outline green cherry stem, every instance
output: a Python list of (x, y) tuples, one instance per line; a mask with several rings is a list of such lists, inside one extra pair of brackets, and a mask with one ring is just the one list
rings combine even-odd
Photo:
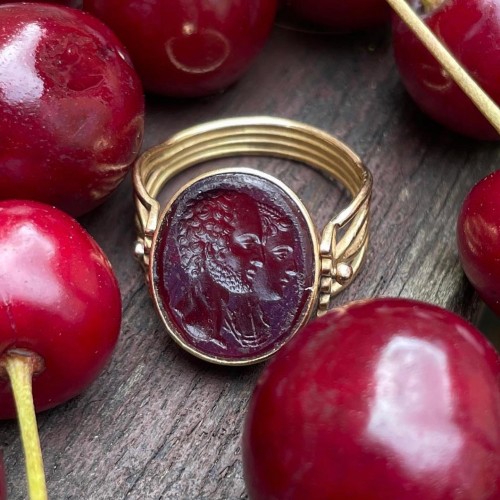
[(48, 500), (42, 454), (41, 449), (32, 392), (32, 376), (43, 369), (43, 361), (36, 355), (27, 351), (11, 350), (1, 359), (1, 364), (7, 373), (10, 380), (16, 406), (19, 424), (24, 451), (29, 495), (30, 500)]
[(387, 0), (387, 2), (424, 45), (434, 56), (459, 86), (500, 135), (500, 109), (496, 104), (484, 91), (460, 64), (449, 51), (412, 9), (406, 0)]

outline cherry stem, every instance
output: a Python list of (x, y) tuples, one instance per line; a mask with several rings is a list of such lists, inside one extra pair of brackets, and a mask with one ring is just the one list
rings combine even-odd
[(13, 352), (7, 353), (1, 362), (9, 377), (14, 396), (25, 457), (29, 496), (31, 500), (44, 500), (48, 499), (45, 477), (44, 468), (32, 392), (32, 375), (37, 372), (36, 365), (38, 360), (29, 354), (23, 354)]
[(391, 7), (432, 54), (475, 105), (496, 130), (500, 135), (500, 109), (496, 104), (484, 91), (460, 64), (442, 43), (412, 9), (406, 0), (386, 0)]

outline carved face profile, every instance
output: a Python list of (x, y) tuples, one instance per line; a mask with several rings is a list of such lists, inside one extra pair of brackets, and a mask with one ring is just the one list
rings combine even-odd
[(257, 270), (263, 266), (262, 225), (256, 202), (246, 194), (216, 190), (190, 202), (184, 218), (179, 221), (179, 251), (184, 268), (190, 276), (197, 277), (206, 272), (216, 284), (235, 294), (248, 294), (254, 292), (253, 283)]
[(294, 227), (292, 221), (282, 214), (267, 205), (260, 204), (259, 208), (263, 227), (263, 244), (265, 256), (266, 270), (266, 275), (268, 278), (268, 284), (273, 293), (281, 299), (286, 288), (292, 286), (296, 286), (298, 278), (297, 265), (295, 258), (295, 250), (296, 243)]
[(187, 188), (174, 200), (164, 216), (155, 251), (155, 265), (153, 278), (166, 322), (175, 339), (193, 349), (195, 353), (227, 359), (252, 357), (273, 349), (296, 330), (309, 310), (312, 300), (316, 266), (313, 233), (301, 209), (282, 187), (258, 175), (243, 173), (239, 174), (217, 174), (203, 178)]

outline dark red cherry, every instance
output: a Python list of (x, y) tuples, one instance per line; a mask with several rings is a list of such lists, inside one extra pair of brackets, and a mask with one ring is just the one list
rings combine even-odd
[(286, 9), (303, 19), (310, 22), (327, 27), (335, 31), (342, 32), (358, 30), (368, 28), (382, 24), (389, 21), (390, 17), (390, 10), (385, 0), (284, 0), (282, 2)]
[[(117, 341), (121, 320), (121, 301), (118, 285), (109, 262), (100, 248), (76, 221), (57, 209), (35, 202), (9, 200), (0, 202), (0, 359), (16, 351), (31, 354), (40, 359), (42, 368), (33, 378), (33, 392), (36, 411), (40, 411), (57, 405), (77, 395), (97, 377), (108, 360)], [(0, 377), (0, 418), (12, 418), (16, 416), (9, 381)]]
[(465, 199), (460, 211), (457, 224), (457, 240), (460, 259), (466, 275), (483, 300), (496, 314), (500, 315), (500, 170), (497, 170), (477, 183)]
[(243, 439), (244, 475), (250, 499), (377, 499), (434, 500), (499, 499), (500, 493), (500, 357), (479, 332), (460, 317), (438, 307), (410, 300), (387, 298), (355, 303), (339, 308), (312, 322), (276, 355), (261, 377), (250, 404)]
[(198, 96), (210, 94), (224, 89), (239, 79), (262, 48), (273, 25), (277, 4), (277, 0), (168, 0), (152, 0), (145, 2), (130, 0), (84, 0), (84, 8), (107, 23), (127, 46), (147, 91), (173, 96)]
[[(500, 105), (500, 14), (500, 0), (411, 0), (412, 6), (421, 13), (423, 20), (444, 43), (463, 66), (496, 103)], [(394, 15), (393, 20), (393, 41), (395, 58), (403, 83), (411, 96), (422, 110), (435, 120), (455, 131), (479, 139), (500, 140), (499, 135), (429, 52), (402, 21)]]
[(140, 147), (143, 131), (143, 97), (140, 82), (121, 44), (109, 29), (96, 19), (75, 9), (47, 4), (9, 4), (0, 6), (0, 179), (0, 198), (32, 199), (52, 204), (76, 216), (88, 211), (102, 202), (119, 184), (127, 172)]

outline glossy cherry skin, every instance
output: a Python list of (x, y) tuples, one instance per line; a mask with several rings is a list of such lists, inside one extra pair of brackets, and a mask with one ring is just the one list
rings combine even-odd
[(334, 31), (345, 32), (368, 28), (382, 24), (390, 21), (390, 10), (386, 0), (285, 0), (284, 3), (288, 9), (299, 17), (307, 21), (333, 29)]
[(224, 89), (239, 79), (263, 47), (274, 21), (277, 5), (277, 0), (168, 0), (151, 0), (147, 2), (140, 0), (84, 0), (84, 8), (107, 23), (124, 42), (141, 77), (146, 90), (170, 96), (191, 97), (212, 94)]
[(0, 7), (0, 136), (3, 142), (0, 151), (0, 199), (16, 198), (37, 200), (57, 206), (75, 216), (85, 213), (104, 201), (125, 176), (140, 147), (143, 133), (144, 105), (141, 84), (121, 44), (111, 31), (98, 20), (75, 9), (47, 4), (9, 4)]
[(457, 241), (460, 260), (466, 275), (483, 300), (496, 314), (500, 315), (500, 181), (500, 169), (478, 182), (466, 197), (462, 205), (457, 222)]
[[(12, 349), (22, 349), (38, 354), (44, 361), (45, 369), (33, 377), (33, 392), (36, 411), (40, 411), (57, 405), (77, 395), (97, 377), (110, 357), (118, 338), (121, 320), (121, 300), (118, 285), (110, 264), (105, 255), (88, 233), (74, 219), (57, 209), (37, 202), (9, 200), (0, 202), (0, 356)], [(0, 418), (14, 418), (15, 411), (9, 382), (4, 378), (0, 380)]]
[[(457, 132), (475, 138), (493, 140), (500, 140), (499, 135), (449, 76), (400, 19), (393, 16), (393, 42), (395, 58), (403, 83), (411, 96), (422, 110), (435, 120)], [(423, 19), (432, 30), (446, 45), (463, 66), (496, 103), (500, 104), (500, 18), (500, 0), (444, 0), (442, 6), (424, 15)], [(409, 2), (417, 9), (422, 10), (422, 0), (413, 0)]]
[(243, 436), (243, 460), (246, 485), (252, 499), (351, 499), (376, 500), (499, 499), (500, 492), (500, 358), (479, 332), (458, 316), (437, 307), (405, 299), (377, 299), (341, 307), (312, 322), (278, 353), (261, 377), (251, 401)]

